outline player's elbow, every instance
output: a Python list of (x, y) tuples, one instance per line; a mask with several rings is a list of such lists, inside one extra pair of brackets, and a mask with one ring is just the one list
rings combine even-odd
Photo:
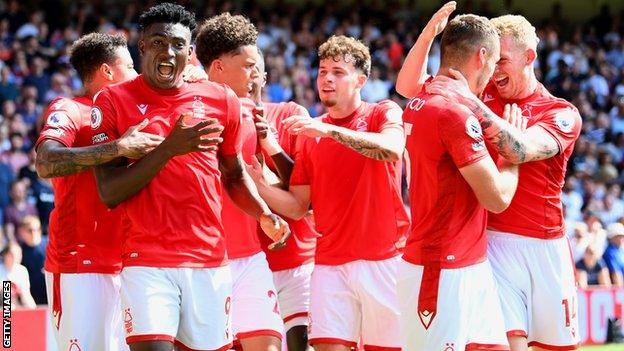
[(497, 214), (501, 213), (507, 209), (510, 205), (512, 200), (512, 196), (508, 196), (505, 194), (501, 194), (498, 196), (496, 196), (486, 203), (483, 204), (486, 209), (490, 212)]
[(44, 179), (52, 177), (52, 173), (50, 171), (48, 167), (44, 166), (43, 162), (41, 162), (38, 156), (35, 163), (35, 166), (37, 174), (40, 178), (44, 178)]
[(101, 201), (105, 204), (107, 208), (112, 209), (119, 205), (121, 201), (117, 195), (118, 192), (113, 191), (108, 185), (98, 179), (96, 182), (98, 195)]

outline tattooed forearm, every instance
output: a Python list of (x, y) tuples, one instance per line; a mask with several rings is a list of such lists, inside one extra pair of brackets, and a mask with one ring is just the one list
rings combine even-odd
[(380, 146), (376, 143), (353, 136), (337, 130), (333, 130), (329, 132), (332, 138), (338, 142), (369, 158), (381, 161), (394, 161), (398, 159), (398, 156), (393, 152)]
[(63, 146), (59, 146), (55, 147), (45, 144), (38, 150), (36, 165), (37, 171), (41, 177), (47, 178), (63, 176), (75, 174), (104, 163), (111, 161), (119, 156), (118, 146), (116, 142), (112, 142), (100, 145), (85, 147), (68, 148)]

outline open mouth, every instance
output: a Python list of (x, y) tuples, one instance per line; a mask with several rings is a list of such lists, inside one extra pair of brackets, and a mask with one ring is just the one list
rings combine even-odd
[(163, 62), (158, 65), (157, 68), (159, 75), (164, 78), (169, 78), (173, 75), (174, 69), (174, 65), (171, 63), (167, 62)]
[(320, 90), (325, 93), (330, 93), (335, 92), (335, 89), (331, 88), (324, 88)]
[(495, 79), (495, 83), (497, 87), (501, 88), (506, 86), (509, 82), (509, 77), (506, 76), (501, 78)]

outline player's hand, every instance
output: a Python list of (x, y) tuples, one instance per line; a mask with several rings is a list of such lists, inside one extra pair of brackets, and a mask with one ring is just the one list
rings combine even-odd
[(208, 79), (208, 75), (206, 73), (201, 67), (191, 64), (187, 64), (183, 72), (182, 76), (184, 81), (187, 82), (192, 83), (201, 81), (206, 80)]
[(522, 115), (521, 109), (515, 104), (506, 104), (504, 108), (503, 118), (513, 126), (523, 132), (526, 130), (528, 119)]
[(270, 126), (268, 122), (264, 117), (259, 114), (255, 114), (254, 119), (256, 130), (257, 135), (259, 140), (265, 139), (270, 134), (272, 134), (270, 130)]
[(264, 176), (263, 165), (259, 161), (256, 156), (252, 156), (252, 160), (251, 164), (246, 164), (246, 168), (247, 172), (256, 184), (264, 185), (268, 185)]
[(456, 1), (450, 1), (444, 5), (433, 15), (424, 28), (422, 32), (433, 38), (441, 33), (447, 25), (449, 17), (456, 8)]
[(192, 112), (184, 112), (178, 119), (174, 127), (162, 143), (172, 157), (198, 151), (211, 151), (217, 149), (217, 145), (224, 140), (219, 135), (224, 129), (217, 119), (213, 118), (208, 118), (193, 125), (188, 125), (192, 117)]
[(287, 223), (281, 218), (274, 214), (271, 213), (267, 214), (262, 214), (259, 219), (260, 224), (262, 229), (266, 235), (274, 241), (273, 243), (269, 245), (269, 249), (273, 250), (280, 249), (286, 246), (286, 240), (290, 237), (291, 233), (290, 229)]
[(140, 131), (148, 125), (148, 119), (145, 119), (137, 125), (130, 127), (121, 137), (117, 142), (120, 156), (126, 157), (132, 159), (139, 159), (151, 151), (160, 144), (165, 139), (158, 135), (156, 135), (142, 132)]
[(325, 137), (329, 136), (329, 124), (324, 123), (319, 120), (304, 116), (295, 115), (287, 118), (282, 121), (284, 127), (289, 133), (299, 135), (304, 135), (310, 137)]
[(430, 83), (425, 86), (425, 90), (430, 94), (434, 94), (443, 96), (452, 101), (461, 103), (467, 100), (478, 99), (471, 91), (467, 81), (460, 71), (449, 69), (449, 73), (451, 77), (440, 75), (436, 76)]

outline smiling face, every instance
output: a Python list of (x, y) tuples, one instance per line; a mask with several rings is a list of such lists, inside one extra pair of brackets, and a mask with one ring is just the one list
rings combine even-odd
[(143, 72), (146, 81), (152, 86), (159, 89), (169, 89), (178, 87), (183, 84), (182, 74), (187, 63), (192, 50), (190, 46), (191, 34), (189, 28), (179, 23), (154, 23), (145, 29), (139, 42), (139, 49), (141, 53)]
[(359, 70), (354, 67), (352, 60), (347, 63), (343, 57), (338, 60), (332, 58), (325, 58), (320, 61), (317, 79), (317, 85), (320, 101), (327, 107), (334, 107), (340, 102), (349, 101), (355, 97), (366, 81), (366, 76)]
[(528, 57), (530, 49), (524, 49), (518, 45), (512, 36), (508, 35), (504, 35), (500, 40), (501, 44), (500, 59), (496, 66), (492, 79), (501, 97), (508, 99), (513, 99), (525, 96), (530, 84), (531, 75), (529, 74), (532, 67), (533, 60)]
[(126, 81), (131, 79), (137, 76), (137, 73), (134, 67), (133, 61), (129, 52), (126, 47), (118, 47), (115, 52), (116, 53), (116, 57), (112, 65), (110, 65), (111, 69), (113, 73), (113, 83), (117, 83)]
[(233, 54), (225, 54), (213, 62), (213, 66), (218, 68), (211, 70), (209, 75), (211, 79), (217, 82), (226, 84), (235, 92), (238, 97), (249, 97), (252, 90), (254, 82), (259, 76), (259, 72), (256, 65), (260, 58), (256, 45), (247, 45), (242, 47)]

